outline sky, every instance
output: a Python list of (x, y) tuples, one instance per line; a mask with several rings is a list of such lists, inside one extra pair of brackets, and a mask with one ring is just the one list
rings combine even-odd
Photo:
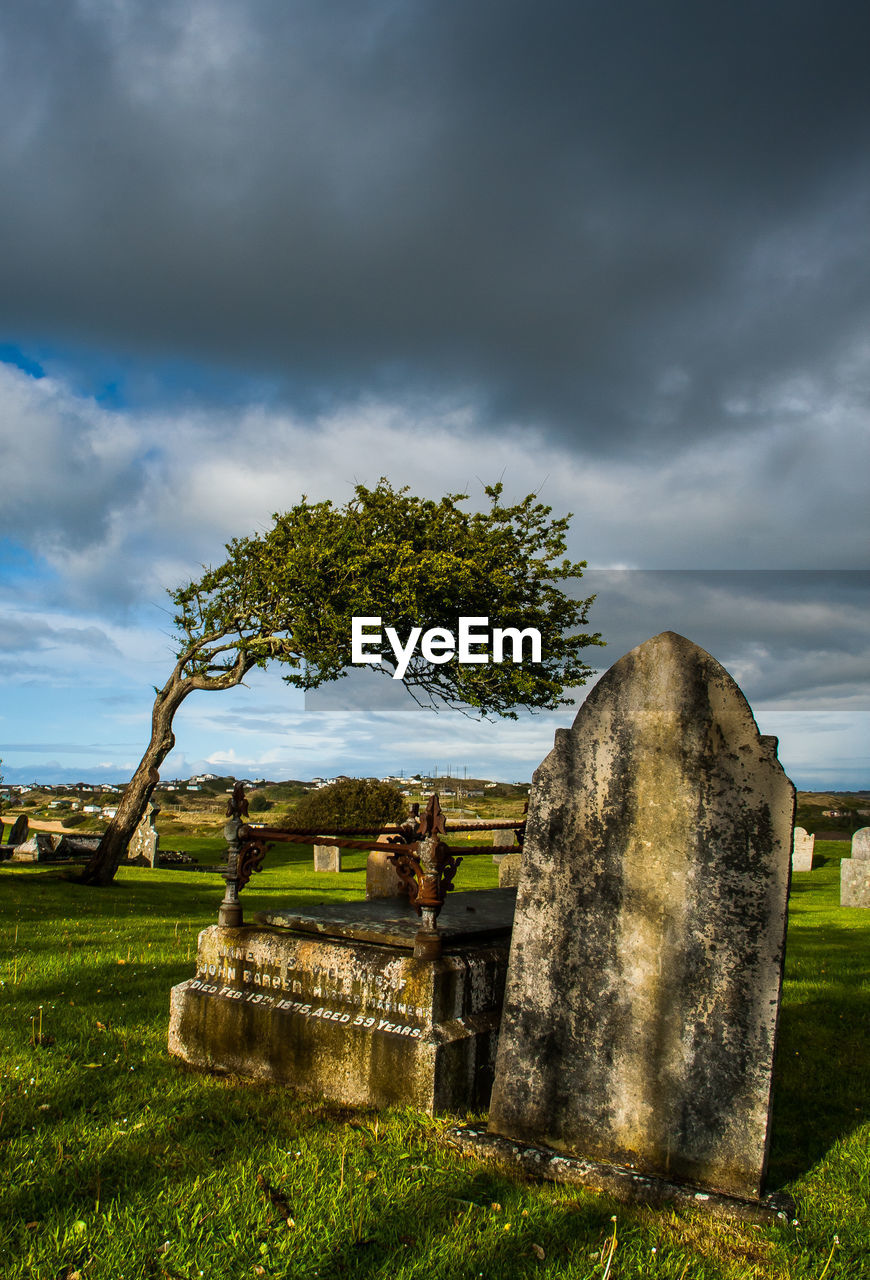
[[(597, 596), (589, 621), (609, 643), (593, 657), (600, 670), (659, 630), (676, 630), (708, 649), (741, 684), (763, 732), (777, 734), (785, 770), (801, 788), (853, 790), (870, 786), (870, 575), (868, 569), (870, 350), (870, 9), (853, 2), (625, 3), (402, 0), (71, 0), (56, 6), (7, 0), (0, 18), (0, 753), (6, 781), (124, 781), (146, 747), (153, 694), (174, 661), (168, 591), (222, 560), (228, 539), (261, 530), (304, 495), (343, 502), (382, 475), (419, 493), (467, 492), (469, 510), (486, 505), (482, 485), (501, 479), (511, 500), (532, 492), (572, 520), (568, 551), (590, 566), (580, 588)], [(231, 692), (193, 694), (179, 711), (164, 778), (204, 771), (273, 778), (466, 770), (469, 776), (527, 780), (574, 708), (493, 723), (413, 711), (393, 694), (362, 708), (339, 685), (306, 703), (268, 670)]]

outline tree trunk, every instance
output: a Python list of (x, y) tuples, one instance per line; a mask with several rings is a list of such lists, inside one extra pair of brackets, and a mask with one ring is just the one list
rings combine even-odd
[(159, 767), (175, 744), (172, 723), (175, 712), (194, 685), (190, 680), (180, 680), (173, 676), (162, 691), (158, 692), (152, 714), (152, 730), (150, 742), (134, 774), (121, 797), (115, 817), (111, 819), (97, 849), (83, 870), (81, 879), (83, 883), (101, 886), (110, 884), (126, 854), (129, 842), (146, 811), (150, 797), (159, 780)]

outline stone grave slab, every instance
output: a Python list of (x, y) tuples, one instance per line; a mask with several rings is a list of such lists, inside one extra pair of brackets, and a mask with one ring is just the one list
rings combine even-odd
[(571, 730), (557, 730), (554, 749), (534, 774), (488, 1134), (738, 1199), (756, 1202), (762, 1193), (768, 1151), (772, 1074), (782, 973), (795, 792), (777, 760), (775, 738), (761, 736), (740, 688), (714, 658), (683, 637), (667, 631), (631, 651), (609, 670), (581, 706)]
[(809, 833), (802, 827), (798, 826), (794, 828), (792, 862), (792, 872), (811, 871), (812, 865), (815, 836)]
[(52, 861), (55, 855), (55, 850), (61, 839), (60, 835), (54, 836), (47, 832), (34, 832), (26, 842), (18, 845), (12, 857), (12, 861), (33, 862), (45, 862)]
[(89, 858), (98, 848), (102, 838), (99, 834), (65, 835), (61, 839), (55, 850), (55, 856), (59, 859), (67, 858), (72, 859)]
[(231, 929), (212, 926), (199, 935), (196, 977), (172, 989), (169, 1050), (195, 1067), (285, 1083), (303, 1092), (358, 1106), (410, 1105), (426, 1111), (459, 1111), (486, 1106), (491, 1086), (515, 897), (511, 889), (449, 894), (438, 922), (444, 950), (439, 961), (416, 960), (412, 953), (420, 919), (406, 901), (388, 900), (323, 905), (311, 911), (277, 910), (260, 913), (254, 925)]

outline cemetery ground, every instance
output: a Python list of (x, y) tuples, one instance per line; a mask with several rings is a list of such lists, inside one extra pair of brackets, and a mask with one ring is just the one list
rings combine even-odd
[[(857, 1280), (870, 1274), (870, 926), (866, 912), (838, 907), (838, 862), (848, 843), (816, 841), (816, 868), (793, 878), (775, 1093), (769, 1188), (792, 1192), (798, 1217), (762, 1227), (697, 1214), (652, 1211), (572, 1188), (533, 1184), (503, 1170), (463, 1159), (442, 1145), (440, 1135), (454, 1120), (401, 1109), (378, 1113), (317, 1104), (283, 1088), (203, 1075), (170, 1058), (166, 1049), (169, 989), (194, 973), (197, 931), (215, 921), (224, 883), (216, 876), (193, 871), (122, 868), (110, 889), (96, 890), (75, 885), (56, 867), (4, 865), (0, 870), (0, 1146), (0, 1275), (9, 1280), (132, 1280), (139, 1278), (333, 1277), (580, 1278), (812, 1277), (816, 1280)], [(276, 903), (307, 905), (363, 897), (365, 853), (348, 853), (343, 873), (314, 875), (310, 846), (276, 848), (242, 895), (247, 916)], [(487, 856), (464, 861), (456, 888), (494, 887), (498, 872)], [(222, 841), (190, 837), (183, 843), (206, 864), (220, 861)]]

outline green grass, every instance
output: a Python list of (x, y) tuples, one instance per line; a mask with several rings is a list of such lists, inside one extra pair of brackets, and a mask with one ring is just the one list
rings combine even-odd
[[(452, 1154), (438, 1140), (447, 1121), (400, 1109), (378, 1114), (304, 1102), (287, 1089), (213, 1078), (189, 1071), (166, 1054), (169, 987), (192, 975), (197, 931), (215, 920), (223, 882), (201, 873), (123, 869), (109, 890), (86, 889), (64, 881), (56, 869), (0, 867), (0, 1180), (0, 1277), (9, 1280), (128, 1280), (157, 1277), (379, 1277), (510, 1280), (514, 1277), (649, 1277), (654, 1280), (760, 1276), (852, 1280), (870, 1275), (870, 1001), (867, 988), (870, 912), (839, 909), (837, 856), (846, 846), (818, 844), (825, 864), (794, 879), (774, 1105), (771, 1186), (791, 1189), (798, 1203), (798, 1220), (761, 1228), (689, 1215), (630, 1209), (592, 1193), (530, 1183)], [(299, 846), (273, 855), (243, 895), (248, 914), (278, 900), (310, 904), (362, 895), (365, 853), (347, 853), (342, 874), (314, 876), (310, 848)], [(462, 864), (459, 888), (496, 883), (490, 858), (474, 858)]]

